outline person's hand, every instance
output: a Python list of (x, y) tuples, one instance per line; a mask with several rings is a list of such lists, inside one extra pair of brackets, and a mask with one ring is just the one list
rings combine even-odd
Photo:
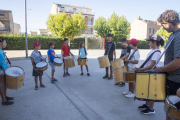
[(135, 66), (134, 70), (137, 71), (139, 71), (140, 68), (136, 68)]
[(152, 70), (155, 72), (160, 72), (160, 67), (157, 67)]
[(34, 66), (33, 69), (34, 71), (38, 71), (37, 70)]
[(62, 57), (57, 57), (60, 58)]
[(125, 62), (128, 62), (128, 59), (124, 59)]
[(114, 57), (114, 60), (116, 60), (116, 57)]
[(179, 88), (176, 93), (179, 98), (180, 98), (180, 88)]
[(51, 62), (49, 62), (50, 67), (51, 66)]

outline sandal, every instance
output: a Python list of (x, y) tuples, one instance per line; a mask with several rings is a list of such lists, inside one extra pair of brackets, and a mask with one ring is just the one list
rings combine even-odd
[(5, 101), (7, 102), (2, 102), (2, 105), (10, 105), (14, 103), (15, 102), (9, 101)]
[(6, 96), (6, 100), (13, 100), (15, 98), (11, 97)]

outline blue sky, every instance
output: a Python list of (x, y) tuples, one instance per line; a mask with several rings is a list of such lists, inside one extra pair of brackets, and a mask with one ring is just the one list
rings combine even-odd
[[(90, 8), (94, 10), (96, 19), (98, 16), (102, 16), (106, 18), (110, 17), (114, 10), (117, 14), (126, 16), (127, 20), (131, 23), (133, 23), (134, 19), (138, 17), (139, 16), (144, 19), (149, 20), (156, 20), (159, 15), (166, 10), (171, 9), (180, 12), (180, 0), (173, 0), (173, 3), (169, 0), (63, 0), (65, 1), (57, 0), (27, 0), (27, 19), (28, 25), (27, 23), (28, 29), (28, 33), (30, 33), (30, 31), (38, 31), (38, 29), (46, 29), (46, 21), (50, 11), (53, 2), (61, 4), (64, 4), (78, 6), (82, 6)], [(20, 24), (21, 26), (21, 31), (24, 32), (25, 30), (25, 21), (24, 0), (0, 0), (0, 9), (7, 10), (12, 10), (14, 22)]]

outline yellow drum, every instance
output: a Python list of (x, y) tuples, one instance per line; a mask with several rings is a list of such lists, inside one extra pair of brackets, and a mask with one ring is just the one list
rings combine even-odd
[(109, 60), (108, 55), (104, 55), (106, 56), (99, 57), (98, 59), (100, 67), (101, 68), (109, 67), (110, 65), (110, 64)]
[(166, 98), (165, 86), (166, 82), (166, 75), (164, 73), (150, 72), (136, 72), (136, 94), (135, 98), (139, 100), (147, 100), (157, 102), (164, 102), (164, 101)]
[(87, 65), (87, 59), (86, 58), (84, 59), (80, 59), (79, 57), (78, 61), (78, 65)]
[(8, 67), (5, 71), (6, 79), (6, 84), (8, 88), (14, 90), (15, 89), (16, 90), (20, 88), (21, 88), (21, 87), (23, 84), (24, 75), (24, 71), (23, 68), (22, 68), (18, 66), (10, 66), (12, 67)]
[(180, 98), (175, 95), (171, 95), (167, 97), (166, 100), (164, 107), (165, 113), (170, 117), (175, 120), (178, 119), (180, 119), (180, 110), (177, 109), (180, 109)]
[(117, 67), (119, 68), (115, 68), (113, 69), (114, 75), (114, 83), (116, 84), (124, 82), (123, 73), (126, 72), (127, 72), (127, 68), (125, 67)]
[(115, 60), (111, 62), (111, 66), (114, 68), (116, 68), (124, 66), (124, 61), (122, 60)]
[(64, 57), (64, 61), (66, 69), (67, 68), (71, 68), (75, 66), (74, 59), (72, 56), (66, 56), (68, 57)]

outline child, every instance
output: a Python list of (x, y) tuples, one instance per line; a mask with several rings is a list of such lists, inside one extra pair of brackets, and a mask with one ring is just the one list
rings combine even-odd
[[(132, 48), (131, 52), (128, 58), (129, 59), (125, 59), (125, 62), (127, 62), (128, 71), (132, 71), (135, 67), (137, 67), (138, 62), (139, 64), (140, 55), (137, 47), (138, 43), (139, 42), (135, 39), (131, 39), (128, 43), (130, 43), (130, 47)], [(123, 94), (127, 97), (134, 97), (134, 95), (135, 83), (129, 83), (129, 91), (123, 92)]]
[(54, 82), (58, 80), (54, 78), (55, 68), (55, 64), (54, 66), (53, 61), (55, 57), (55, 53), (53, 49), (54, 49), (54, 42), (51, 41), (47, 44), (49, 44), (48, 56), (48, 60), (50, 65), (52, 68), (51, 81), (52, 84), (56, 83)]
[[(68, 39), (66, 38), (64, 38), (64, 44), (61, 49), (62, 50), (61, 53), (63, 57), (63, 58), (69, 56), (70, 56), (70, 53), (73, 57), (75, 56), (71, 53), (70, 48), (68, 45)], [(63, 77), (66, 77), (66, 75), (69, 76), (71, 75), (68, 73), (68, 69), (67, 67), (65, 72), (65, 63), (64, 65), (64, 72)], [(64, 62), (64, 59), (63, 60)]]
[[(78, 57), (81, 59), (87, 59), (87, 58), (86, 55), (87, 57), (87, 52), (85, 47), (84, 42), (80, 42), (79, 55)], [(85, 65), (87, 70), (87, 76), (90, 76), (88, 69), (88, 67), (89, 66)], [(83, 75), (83, 65), (81, 65), (81, 75)]]
[(43, 61), (41, 60), (46, 61), (46, 59), (42, 59), (41, 52), (39, 51), (41, 47), (41, 44), (38, 42), (36, 42), (33, 44), (34, 50), (31, 54), (31, 60), (33, 68), (33, 76), (35, 76), (35, 90), (38, 90), (38, 77), (39, 75), (40, 87), (45, 88), (46, 86), (42, 84), (42, 79), (43, 71), (37, 71), (36, 66), (37, 63)]
[[(164, 45), (164, 41), (159, 35), (155, 34), (153, 35), (149, 38), (145, 39), (149, 42), (149, 46), (153, 49), (148, 53), (146, 60), (153, 52), (153, 54), (149, 61), (147, 61), (147, 62), (144, 66), (143, 68), (139, 68), (139, 69), (137, 68), (134, 70), (139, 71), (151, 70), (152, 68), (156, 63), (160, 57), (161, 56), (161, 52), (160, 52), (161, 50), (159, 48), (160, 44), (162, 46)], [(155, 110), (153, 109), (154, 103), (153, 101), (148, 102), (150, 103), (143, 104), (143, 105), (138, 107), (138, 109), (142, 110), (141, 113), (146, 114), (155, 114)], [(158, 62), (157, 68), (158, 67), (160, 66)]]
[(5, 69), (9, 67), (8, 62), (5, 56), (5, 52), (1, 49), (4, 48), (5, 48), (7, 44), (5, 39), (1, 37), (0, 38), (0, 66), (1, 64), (0, 71), (0, 93), (2, 100), (2, 105), (10, 105), (14, 103), (14, 102), (8, 100), (12, 100), (15, 98), (11, 97), (7, 97), (6, 94), (6, 88), (7, 90), (6, 84), (5, 73)]
[[(123, 59), (127, 59), (131, 51), (131, 47), (129, 45), (128, 47), (127, 40), (126, 38), (123, 38), (120, 40), (122, 47), (123, 45), (122, 49), (120, 59), (125, 60)], [(120, 88), (121, 87), (125, 85), (125, 83), (119, 83)], [(124, 64), (126, 63), (125, 61)]]
[[(105, 43), (105, 54), (103, 55), (108, 55), (109, 60), (110, 62), (113, 61), (113, 52), (114, 54), (114, 59), (116, 59), (115, 44), (111, 41), (112, 39), (112, 35), (110, 34), (107, 35), (108, 42)], [(106, 75), (102, 78), (104, 79), (108, 78), (108, 80), (109, 80), (113, 79), (112, 72), (112, 66), (110, 66), (110, 76), (108, 76), (108, 67), (106, 67)]]

